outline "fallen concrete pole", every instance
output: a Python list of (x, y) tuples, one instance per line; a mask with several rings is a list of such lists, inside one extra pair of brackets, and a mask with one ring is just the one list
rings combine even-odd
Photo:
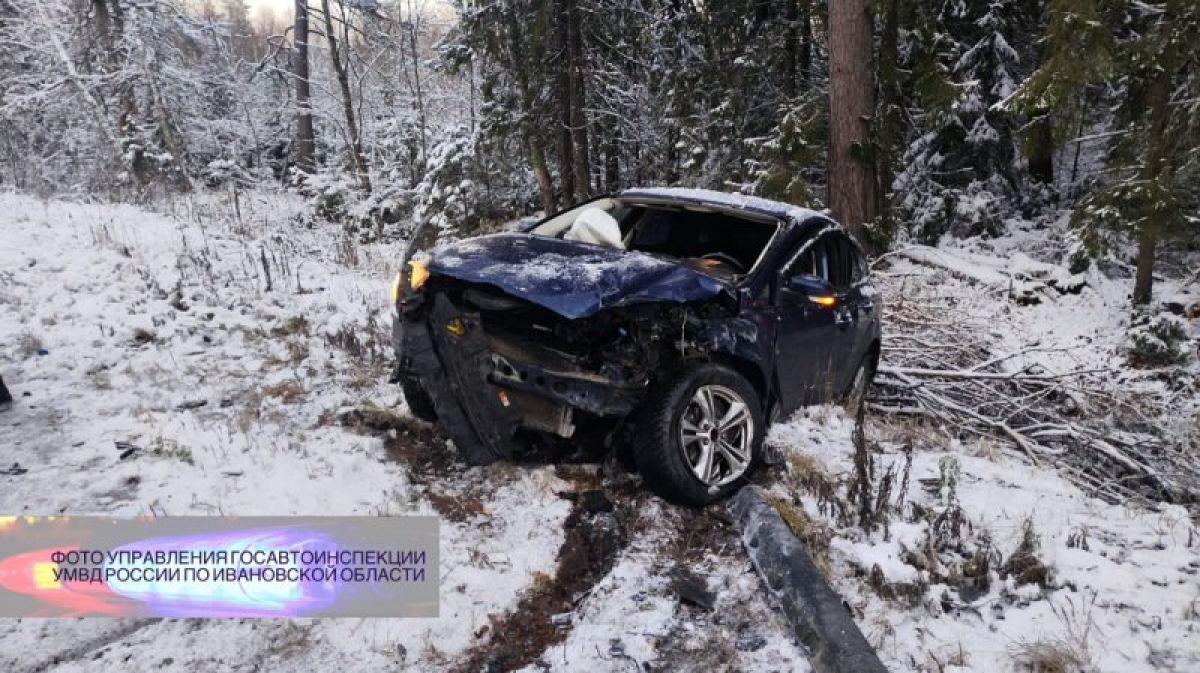
[(814, 563), (805, 545), (793, 533), (759, 487), (746, 486), (730, 500), (729, 508), (741, 533), (744, 546), (772, 596), (778, 603), (791, 624), (799, 641), (807, 648), (812, 666), (817, 673), (888, 673), (853, 620), (850, 612), (838, 594), (831, 588)]

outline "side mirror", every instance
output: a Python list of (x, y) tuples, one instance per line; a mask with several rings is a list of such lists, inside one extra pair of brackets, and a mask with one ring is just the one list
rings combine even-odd
[(786, 288), (795, 293), (802, 295), (811, 303), (824, 307), (832, 307), (837, 303), (836, 294), (828, 281), (820, 277), (808, 274), (798, 274), (786, 280)]

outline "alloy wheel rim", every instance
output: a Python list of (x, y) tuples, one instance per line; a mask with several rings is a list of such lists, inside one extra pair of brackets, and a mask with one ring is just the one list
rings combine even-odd
[(750, 407), (738, 393), (726, 387), (718, 385), (701, 385), (692, 396), (680, 418), (679, 436), (684, 459), (694, 476), (709, 488), (723, 486), (743, 476), (751, 464), (754, 423)]

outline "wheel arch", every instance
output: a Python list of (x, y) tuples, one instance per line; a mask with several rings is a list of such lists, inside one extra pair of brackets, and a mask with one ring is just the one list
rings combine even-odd
[(764, 415), (768, 412), (773, 402), (767, 375), (761, 366), (750, 359), (726, 352), (710, 353), (706, 359), (696, 359), (695, 362), (709, 362), (723, 366), (736, 372), (748, 381), (758, 395), (763, 407)]

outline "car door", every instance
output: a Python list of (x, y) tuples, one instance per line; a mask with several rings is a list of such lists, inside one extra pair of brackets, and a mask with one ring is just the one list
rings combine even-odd
[(853, 377), (856, 369), (866, 355), (873, 341), (879, 309), (874, 292), (869, 281), (867, 264), (860, 247), (846, 236), (845, 241), (850, 272), (850, 286), (845, 294), (844, 304), (851, 313), (853, 338), (848, 351), (847, 365), (849, 369), (849, 376)]
[(830, 276), (829, 232), (823, 232), (814, 237), (801, 242), (778, 274), (776, 300), (779, 322), (776, 339), (776, 377), (782, 410), (788, 412), (802, 405), (815, 403), (827, 398), (831, 372), (836, 372), (839, 327), (837, 307), (818, 304), (808, 291), (791, 286), (790, 280), (801, 275), (828, 281)]
[(844, 232), (834, 231), (827, 235), (826, 248), (829, 261), (829, 279), (835, 293), (834, 322), (837, 330), (830, 348), (833, 355), (827, 374), (827, 384), (822, 391), (824, 395), (821, 401), (833, 401), (848, 388), (868, 345), (864, 343), (869, 327), (873, 305), (863, 294), (860, 281), (864, 274), (861, 257), (855, 244)]

